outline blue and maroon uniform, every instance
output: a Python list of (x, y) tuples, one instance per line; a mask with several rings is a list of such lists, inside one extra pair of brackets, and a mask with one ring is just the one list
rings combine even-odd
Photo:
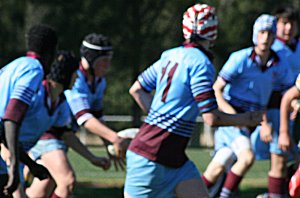
[(47, 85), (45, 80), (40, 87), (37, 93), (33, 96), (31, 105), (29, 107), (20, 126), (19, 133), (19, 146), (25, 151), (29, 151), (36, 143), (43, 134), (44, 132), (48, 130), (52, 127), (60, 128), (66, 126), (70, 121), (70, 117), (69, 108), (64, 96), (63, 94), (57, 99), (55, 104), (51, 104), (47, 91)]
[(147, 117), (138, 134), (132, 141), (128, 149), (127, 156), (127, 173), (125, 185), (125, 192), (134, 197), (144, 193), (152, 197), (171, 197), (176, 185), (182, 181), (201, 177), (194, 164), (189, 160), (185, 153), (186, 148), (196, 122), (196, 118), (199, 114), (211, 111), (217, 108), (216, 100), (212, 87), (215, 75), (215, 70), (212, 63), (202, 48), (191, 45), (186, 45), (168, 50), (162, 53), (160, 59), (139, 75), (138, 81), (146, 92), (156, 91)]
[[(141, 85), (146, 91), (150, 92), (155, 89), (156, 91), (149, 113), (137, 136), (130, 145), (129, 150), (164, 165), (176, 168), (181, 166), (187, 161), (187, 157), (185, 153), (185, 149), (192, 133), (196, 118), (201, 113), (208, 112), (217, 108), (216, 101), (212, 87), (215, 72), (214, 67), (210, 61), (204, 53), (198, 49), (193, 47), (186, 46), (176, 48), (166, 51), (162, 54), (161, 58), (140, 75), (138, 79)], [(170, 151), (176, 154), (170, 156)]]
[[(272, 138), (272, 142), (269, 144), (263, 142), (260, 138), (259, 132), (255, 132), (251, 137), (251, 141), (253, 145), (255, 152), (256, 159), (261, 160), (265, 160), (270, 159), (270, 153), (274, 153), (280, 155), (285, 155), (289, 153), (281, 150), (278, 145), (279, 130), (280, 116), (280, 104), (283, 92), (287, 89), (281, 89), (277, 87), (272, 94), (271, 100), (269, 102), (268, 109), (268, 118), (272, 126), (273, 131)], [(291, 80), (291, 84), (296, 81), (297, 76), (300, 72), (300, 59), (298, 58), (300, 55), (300, 43), (298, 38), (294, 39), (291, 46), (287, 46), (280, 38), (276, 38), (271, 48), (276, 52), (282, 55), (282, 57), (286, 59), (288, 63), (287, 67), (288, 67), (292, 75), (290, 75)], [(292, 149), (292, 153), (297, 152), (297, 146), (296, 143)], [(290, 128), (292, 128), (293, 122), (290, 122)], [(290, 131), (291, 135), (293, 132), (291, 129)]]
[[(0, 91), (1, 95), (0, 106), (0, 125), (4, 126), (3, 125), (3, 120), (10, 120), (15, 122), (21, 124), (22, 121), (29, 107), (32, 103), (34, 94), (37, 92), (41, 85), (42, 80), (44, 75), (43, 67), (38, 59), (38, 55), (32, 52), (28, 52), (27, 56), (18, 58), (2, 68), (0, 71)], [(1, 166), (0, 170), (0, 174), (6, 174), (6, 169)], [(0, 134), (0, 138), (4, 138), (3, 134)], [(4, 129), (2, 126), (2, 131), (1, 133), (4, 133)]]
[[(228, 60), (220, 71), (219, 76), (223, 78), (227, 83), (224, 89), (223, 96), (238, 113), (261, 110), (266, 110), (269, 102), (269, 99), (274, 89), (277, 90), (283, 90), (289, 87), (292, 83), (291, 76), (286, 59), (279, 54), (272, 51), (266, 65), (262, 65), (259, 57), (255, 52), (253, 47), (243, 49), (236, 52), (232, 53)], [(260, 127), (251, 130), (235, 127), (218, 127), (218, 128), (215, 134), (215, 151), (225, 147), (230, 147), (237, 155), (242, 149), (236, 147), (238, 138), (242, 137), (249, 138), (251, 132), (255, 129), (255, 133), (259, 133)], [(250, 141), (248, 139), (248, 146), (242, 145), (246, 148), (251, 149)]]
[(95, 79), (94, 83), (89, 84), (84, 70), (81, 65), (80, 68), (77, 72), (77, 78), (71, 90), (66, 90), (65, 95), (71, 110), (77, 121), (78, 125), (82, 125), (85, 122), (92, 117), (100, 118), (102, 117), (103, 103), (104, 92), (106, 87), (106, 82), (105, 78), (101, 78)]

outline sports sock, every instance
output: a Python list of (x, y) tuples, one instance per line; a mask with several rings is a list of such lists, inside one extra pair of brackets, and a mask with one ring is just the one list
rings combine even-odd
[(205, 184), (208, 189), (212, 186), (213, 186), (213, 183), (207, 180), (207, 179), (203, 174), (201, 177)]
[(220, 197), (221, 198), (227, 198), (231, 196), (232, 192), (234, 192), (237, 188), (241, 181), (243, 177), (244, 176), (239, 176), (234, 173), (230, 170), (227, 176), (221, 192)]
[(277, 178), (269, 176), (268, 177), (268, 191), (269, 197), (276, 196), (274, 197), (281, 196), (282, 196), (286, 194), (287, 190), (287, 185), (286, 178)]
[(54, 191), (51, 197), (52, 198), (62, 198), (60, 197), (59, 196), (55, 194), (55, 193)]

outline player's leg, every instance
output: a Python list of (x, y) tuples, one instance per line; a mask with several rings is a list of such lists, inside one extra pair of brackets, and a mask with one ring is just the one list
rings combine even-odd
[(178, 184), (176, 188), (176, 197), (181, 198), (200, 198), (198, 197), (205, 198), (209, 198), (209, 196), (207, 188), (203, 181), (199, 178), (195, 179), (192, 179), (183, 181)]
[[(75, 178), (73, 170), (68, 160), (66, 153), (66, 147), (63, 141), (55, 139), (50, 139), (48, 140), (39, 140), (38, 142), (30, 151), (34, 159), (40, 158), (43, 165), (47, 168), (55, 182), (57, 186), (56, 187), (54, 193), (55, 194), (60, 197), (64, 197), (68, 196), (73, 189), (75, 181)], [(34, 192), (41, 191), (48, 194), (48, 193), (52, 194), (53, 189), (53, 185), (50, 185), (49, 180), (44, 181), (35, 180), (35, 182), (31, 185), (30, 190), (31, 188), (31, 197), (40, 196)]]
[(230, 197), (234, 191), (236, 191), (243, 177), (248, 170), (249, 170), (253, 163), (255, 159), (254, 154), (251, 149), (251, 145), (250, 140), (248, 137), (244, 136), (240, 136), (233, 141), (231, 147), (233, 150), (237, 157), (237, 161), (236, 161), (227, 175), (221, 192), (220, 197), (224, 198), (226, 197)]
[(288, 191), (287, 176), (287, 165), (288, 157), (289, 153), (287, 152), (282, 151), (278, 146), (279, 129), (280, 117), (280, 113), (279, 109), (270, 109), (267, 113), (268, 119), (270, 123), (271, 121), (273, 131), (272, 134), (272, 140), (270, 143), (271, 163), (270, 172), (269, 170), (268, 177), (268, 192), (269, 196), (276, 196), (283, 197), (287, 196)]
[(60, 150), (55, 150), (44, 154), (41, 159), (55, 181), (56, 183), (56, 187), (54, 192), (57, 196), (62, 197), (68, 197), (73, 190), (75, 183), (75, 175), (73, 170), (70, 164), (66, 154), (64, 150), (58, 149)]
[(200, 174), (197, 168), (193, 162), (189, 160), (182, 166), (176, 170), (170, 170), (169, 174), (167, 174), (169, 177), (171, 181), (176, 183), (175, 189), (169, 189), (172, 191), (176, 190), (175, 191), (176, 197), (181, 198), (192, 198), (205, 197), (203, 198), (209, 197), (208, 189), (203, 181), (200, 176)]
[(273, 153), (271, 153), (271, 168), (268, 174), (268, 192), (269, 196), (283, 196), (287, 194), (287, 165), (287, 161), (286, 156)]
[(233, 151), (229, 148), (228, 147), (224, 147), (224, 148), (218, 150), (204, 172), (202, 178), (204, 181), (207, 187), (209, 188), (214, 184), (215, 184), (220, 175), (225, 171), (227, 167), (228, 167), (233, 163), (234, 159), (234, 155)]
[(53, 191), (55, 187), (55, 182), (51, 179), (46, 179), (42, 180), (42, 181), (37, 178), (34, 178), (30, 187), (26, 188), (25, 192), (26, 192), (27, 197), (31, 198), (35, 197), (36, 198), (49, 197)]

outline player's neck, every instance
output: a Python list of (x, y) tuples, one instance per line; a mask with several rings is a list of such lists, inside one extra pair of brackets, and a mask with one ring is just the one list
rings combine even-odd
[(269, 58), (270, 54), (270, 49), (262, 50), (257, 47), (255, 47), (255, 52), (260, 58), (262, 62), (262, 65), (265, 65), (267, 62)]
[(48, 95), (49, 95), (52, 102), (55, 102), (60, 94), (62, 93), (63, 89), (61, 85), (60, 84), (50, 80), (48, 80), (48, 87), (47, 92), (48, 90)]

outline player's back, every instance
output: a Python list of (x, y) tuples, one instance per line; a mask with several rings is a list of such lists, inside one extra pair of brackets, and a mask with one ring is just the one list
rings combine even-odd
[(38, 88), (39, 88), (44, 74), (43, 69), (40, 63), (37, 59), (26, 57), (20, 57), (7, 65), (0, 70), (0, 91), (1, 95), (0, 106), (0, 120), (4, 113), (7, 105), (10, 99), (13, 98), (21, 100), (27, 104), (31, 104), (31, 97)]
[[(129, 149), (149, 159), (171, 167), (180, 167), (186, 162), (187, 158), (185, 151), (186, 147), (191, 136), (197, 115), (201, 112), (207, 112), (218, 107), (213, 93), (212, 87), (215, 71), (211, 62), (205, 54), (200, 50), (194, 47), (177, 47), (163, 53), (160, 59), (152, 65), (139, 76), (138, 80), (145, 91), (156, 90), (148, 115), (144, 123), (136, 137), (130, 144)], [(176, 155), (169, 155), (170, 150)]]
[[(182, 121), (190, 123), (195, 121), (196, 117), (199, 113), (195, 96), (207, 91), (210, 89), (212, 84), (215, 70), (212, 64), (205, 54), (196, 48), (177, 47), (163, 53), (160, 60), (153, 65), (156, 72), (157, 72), (156, 83), (156, 92), (151, 107), (150, 113), (146, 120), (146, 121), (151, 123), (155, 122), (159, 124), (155, 119), (159, 116), (167, 117)], [(173, 131), (174, 127), (170, 128), (169, 131)], [(160, 127), (166, 128), (166, 126), (162, 126)]]

